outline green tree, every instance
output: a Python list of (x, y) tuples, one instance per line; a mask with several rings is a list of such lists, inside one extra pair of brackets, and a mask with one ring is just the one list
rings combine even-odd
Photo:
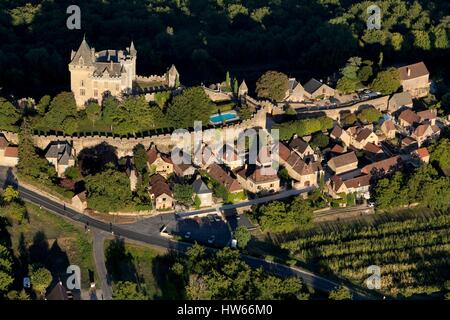
[(194, 200), (194, 206), (196, 209), (200, 209), (201, 205), (201, 199), (197, 196), (199, 195), (195, 195)]
[(96, 124), (94, 123), (100, 119), (101, 119), (102, 112), (101, 107), (99, 104), (92, 102), (93, 103), (89, 103), (86, 107), (86, 114), (88, 118), (92, 123), (93, 126)]
[(280, 72), (274, 71), (268, 71), (262, 75), (258, 80), (256, 84), (256, 92), (259, 98), (266, 98), (275, 101), (281, 101), (285, 96), (286, 92), (288, 88), (288, 76)]
[(13, 275), (13, 260), (9, 250), (4, 246), (0, 242), (0, 297), (4, 295), (12, 284), (14, 280)]
[(391, 94), (396, 92), (400, 87), (400, 76), (398, 70), (393, 68), (383, 71), (379, 72), (376, 77), (371, 84), (371, 88), (375, 91), (380, 92), (383, 94)]
[(205, 126), (209, 121), (209, 117), (212, 113), (211, 102), (201, 87), (194, 87), (185, 90), (179, 95), (173, 98), (172, 101), (167, 110), (167, 118), (171, 125), (177, 128), (188, 128), (194, 126), (194, 121), (201, 121)]
[(15, 201), (19, 199), (19, 194), (18, 190), (14, 189), (12, 186), (8, 186), (3, 192), (3, 200), (7, 203), (9, 203)]
[(171, 92), (169, 91), (164, 91), (160, 92), (156, 92), (155, 95), (155, 101), (161, 110), (165, 110), (164, 109), (171, 96)]
[(414, 46), (417, 48), (425, 50), (430, 50), (431, 48), (431, 43), (429, 35), (427, 31), (421, 30), (413, 30), (412, 33), (414, 37)]
[(142, 175), (146, 173), (148, 169), (147, 162), (147, 154), (144, 146), (140, 144), (137, 144), (133, 149), (133, 161), (136, 168), (141, 175)]
[(408, 197), (407, 193), (408, 191), (405, 187), (403, 174), (397, 171), (391, 179), (385, 178), (378, 181), (374, 189), (374, 196), (376, 200), (378, 207), (382, 209), (389, 209), (396, 208), (400, 206), (408, 203)]
[(43, 267), (38, 266), (33, 264), (31, 274), (31, 282), (33, 289), (39, 293), (40, 295), (44, 296), (49, 285), (51, 284), (52, 280), (52, 275), (50, 271)]
[(332, 300), (352, 300), (352, 296), (348, 288), (342, 286), (340, 287), (339, 287), (329, 293), (329, 299)]
[(128, 281), (119, 281), (114, 285), (113, 294), (113, 299), (116, 300), (147, 300), (147, 297), (141, 292), (139, 290), (136, 284)]
[(247, 120), (251, 118), (253, 113), (247, 105), (243, 105), (238, 111), (238, 115), (241, 120)]
[(193, 189), (191, 185), (187, 184), (177, 184), (173, 187), (173, 191), (174, 199), (176, 200), (180, 203), (188, 206), (193, 204)]
[(369, 108), (365, 108), (359, 112), (357, 116), (360, 121), (364, 123), (371, 123), (378, 122), (379, 120), (382, 116), (381, 112), (376, 109), (377, 108), (371, 107), (367, 107)]
[(47, 111), (51, 101), (51, 97), (48, 95), (46, 95), (42, 97), (36, 106), (36, 109), (38, 113), (40, 116), (44, 116)]
[(72, 92), (62, 92), (53, 98), (50, 104), (48, 112), (45, 115), (38, 123), (38, 126), (46, 130), (62, 130), (71, 135), (77, 128), (77, 112), (76, 103)]
[(430, 146), (430, 162), (435, 166), (441, 170), (446, 176), (450, 176), (450, 140), (446, 138), (442, 138), (437, 142)]
[(56, 176), (56, 172), (53, 166), (50, 166), (47, 160), (40, 157), (36, 152), (34, 145), (33, 139), (31, 133), (31, 128), (27, 120), (22, 123), (21, 129), (19, 133), (19, 156), (17, 168), (19, 173), (42, 182), (47, 183)]
[(350, 126), (354, 124), (357, 120), (357, 118), (356, 114), (352, 113), (350, 113), (341, 119), (342, 124), (345, 126)]
[(391, 38), (391, 44), (395, 51), (399, 51), (402, 49), (402, 45), (404, 40), (402, 34), (395, 32), (393, 32)]
[(234, 234), (234, 236), (237, 241), (237, 246), (242, 249), (244, 249), (246, 248), (248, 243), (251, 239), (251, 235), (247, 228), (243, 226), (238, 226), (235, 231)]
[(316, 148), (323, 149), (329, 145), (329, 141), (330, 141), (329, 137), (320, 132), (320, 133), (313, 135), (313, 136), (310, 143), (311, 146)]
[(21, 114), (18, 108), (17, 108), (11, 103), (5, 99), (0, 97), (0, 129), (3, 130), (16, 131), (17, 127), (16, 126), (17, 122), (20, 120)]
[(97, 210), (101, 212), (112, 212), (117, 211), (131, 204), (132, 196), (129, 179), (125, 173), (116, 170), (112, 168), (108, 168), (108, 169), (95, 175), (86, 177), (85, 182), (89, 207)]
[(81, 177), (81, 174), (79, 170), (76, 166), (72, 166), (70, 167), (69, 167), (65, 170), (64, 175), (67, 178), (73, 180), (75, 180)]

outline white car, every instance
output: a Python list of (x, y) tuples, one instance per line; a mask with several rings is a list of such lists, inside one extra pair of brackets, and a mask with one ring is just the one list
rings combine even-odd
[(208, 242), (210, 244), (214, 243), (215, 239), (215, 235), (213, 235), (209, 237)]
[(189, 239), (191, 236), (191, 232), (186, 232), (184, 237), (186, 238), (184, 239)]

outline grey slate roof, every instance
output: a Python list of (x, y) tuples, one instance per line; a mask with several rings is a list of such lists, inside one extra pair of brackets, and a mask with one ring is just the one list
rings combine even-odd
[(320, 88), (320, 87), (324, 84), (319, 81), (313, 78), (309, 80), (304, 86), (305, 91), (311, 94), (312, 94)]
[(70, 162), (68, 161), (73, 159), (72, 152), (72, 148), (70, 144), (64, 141), (56, 141), (58, 142), (53, 142), (48, 145), (47, 151), (45, 155), (46, 158), (56, 158), (59, 164), (66, 165)]
[(212, 192), (203, 181), (199, 176), (194, 182), (192, 185), (193, 190), (195, 194), (205, 194), (212, 193)]

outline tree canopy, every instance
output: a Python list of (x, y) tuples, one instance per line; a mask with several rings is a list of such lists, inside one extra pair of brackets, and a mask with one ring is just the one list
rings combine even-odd
[(269, 99), (275, 101), (281, 101), (285, 96), (286, 92), (288, 88), (288, 77), (283, 73), (275, 71), (268, 71), (262, 75), (258, 80), (256, 84), (256, 92), (259, 98), (264, 98)]
[(194, 121), (201, 121), (203, 125), (207, 125), (209, 122), (209, 117), (212, 112), (211, 102), (201, 87), (193, 87), (185, 90), (179, 95), (175, 96), (167, 109), (167, 118), (171, 125), (176, 128), (188, 128), (194, 126)]

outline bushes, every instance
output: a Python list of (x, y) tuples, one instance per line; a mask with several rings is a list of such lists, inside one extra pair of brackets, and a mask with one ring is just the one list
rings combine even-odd
[(323, 115), (322, 117), (307, 119), (286, 122), (279, 124), (277, 124), (273, 127), (280, 130), (279, 133), (280, 140), (288, 140), (292, 138), (296, 134), (299, 136), (304, 136), (316, 132), (331, 129), (333, 126), (333, 120)]

